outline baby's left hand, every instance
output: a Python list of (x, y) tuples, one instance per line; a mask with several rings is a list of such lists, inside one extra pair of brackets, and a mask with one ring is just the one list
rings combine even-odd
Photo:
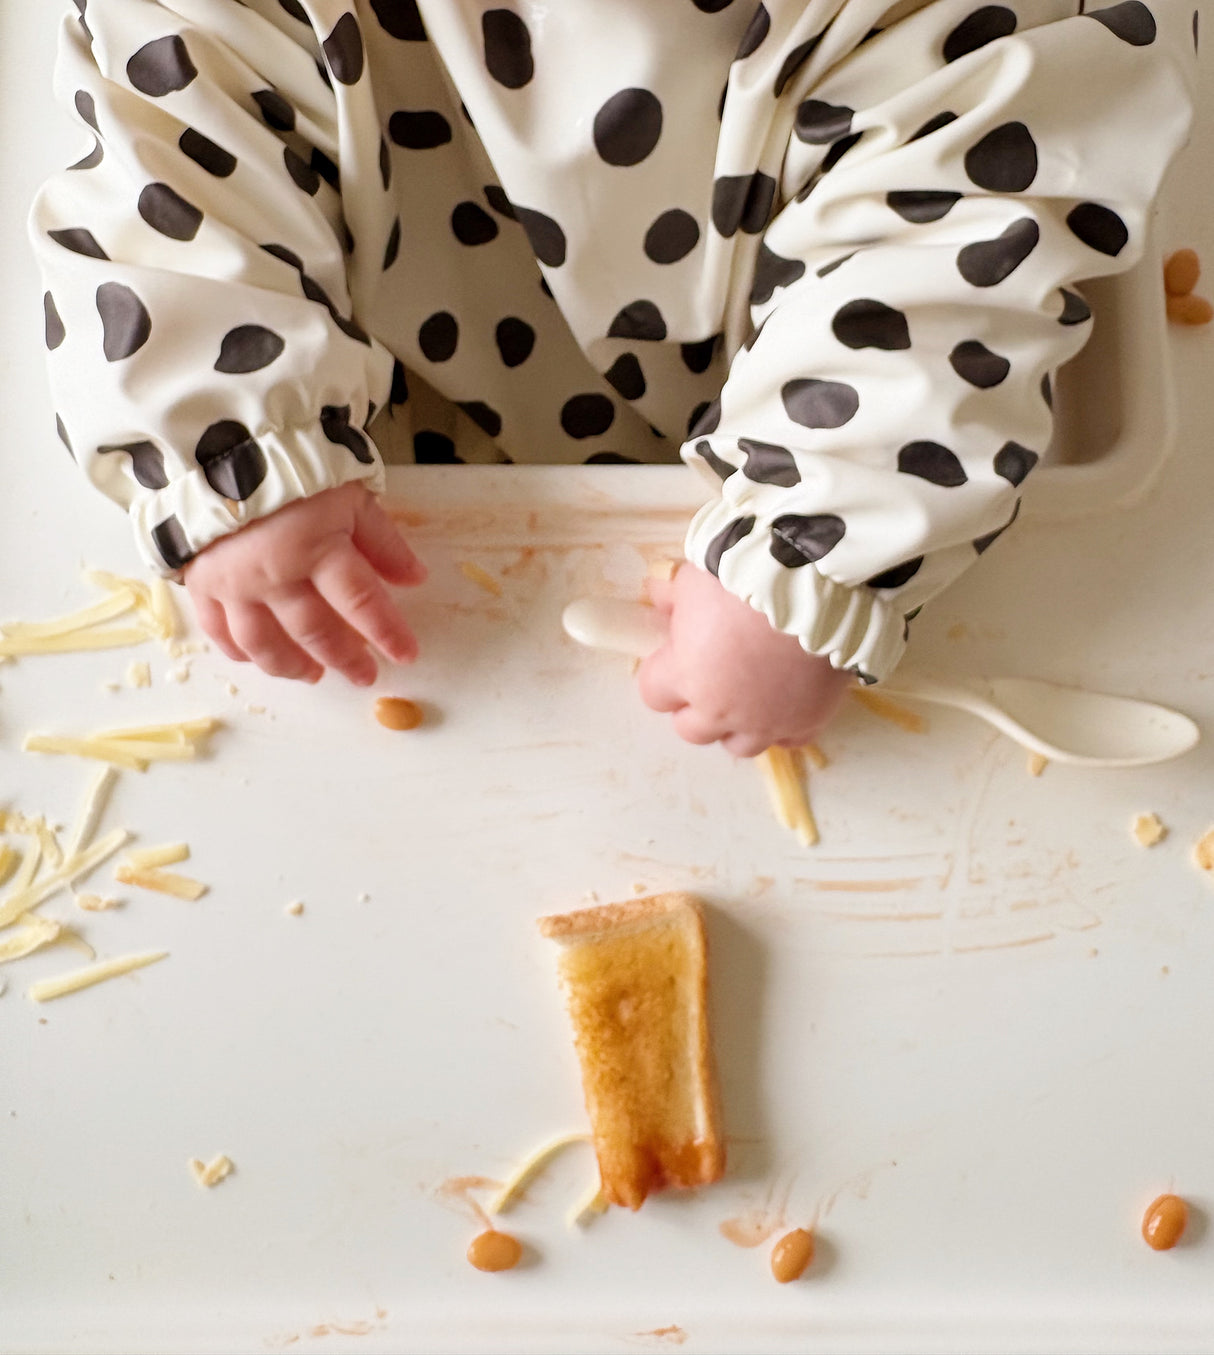
[(853, 679), (832, 667), (828, 659), (806, 652), (795, 637), (776, 631), (762, 614), (726, 590), (712, 574), (684, 564), (669, 582), (651, 582), (650, 591), (654, 605), (666, 616), (669, 628), (666, 643), (642, 663), (637, 677), (642, 698), (653, 710), (672, 713), (674, 727), (682, 738), (697, 745), (718, 742), (736, 756), (753, 757), (772, 745), (796, 747), (810, 742), (833, 716)]

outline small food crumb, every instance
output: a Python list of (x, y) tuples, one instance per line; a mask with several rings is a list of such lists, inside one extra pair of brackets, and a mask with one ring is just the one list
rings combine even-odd
[(1142, 1236), (1149, 1246), (1156, 1250), (1168, 1250), (1175, 1246), (1184, 1232), (1188, 1217), (1187, 1205), (1183, 1199), (1173, 1194), (1165, 1194), (1156, 1198), (1147, 1209), (1142, 1222)]
[(127, 684), (133, 688), (148, 688), (151, 684), (150, 665), (145, 661), (136, 660), (129, 663), (126, 676)]
[(814, 1251), (814, 1238), (811, 1231), (799, 1228), (787, 1233), (776, 1243), (771, 1255), (771, 1269), (774, 1278), (781, 1284), (788, 1283), (799, 1278), (812, 1262)]
[(234, 1169), (234, 1164), (226, 1155), (220, 1154), (207, 1164), (196, 1158), (190, 1159), (188, 1165), (197, 1183), (208, 1188), (213, 1187), (228, 1177)]
[(1135, 838), (1140, 845), (1148, 848), (1158, 844), (1166, 837), (1168, 831), (1155, 813), (1139, 814), (1134, 820), (1132, 832)]
[(189, 680), (190, 672), (188, 665), (182, 665), (168, 670), (165, 675), (166, 680), (171, 682), (180, 684)]
[(370, 902), (371, 897), (369, 893), (363, 892), (357, 896), (357, 902), (364, 904)]
[(259, 715), (265, 713), (266, 708), (263, 704), (250, 703), (246, 705), (246, 712), (250, 714)]
[(376, 720), (384, 727), (396, 731), (404, 731), (416, 728), (422, 723), (423, 713), (418, 704), (406, 698), (396, 697), (380, 697), (375, 701), (374, 712)]
[(0, 996), (3, 995), (7, 988), (7, 983), (5, 979), (0, 979)]
[(493, 596), (501, 597), (502, 593), (501, 585), (496, 578), (483, 568), (474, 562), (465, 561), (460, 563), (459, 568), (464, 577)]
[(119, 900), (111, 897), (104, 897), (94, 893), (81, 893), (74, 895), (74, 900), (77, 906), (86, 911), (105, 911), (119, 907)]
[(118, 692), (121, 688), (122, 684), (117, 681), (107, 681), (102, 684), (102, 689), (108, 692)]
[(293, 916), (300, 916), (304, 911), (304, 901), (297, 899), (286, 904), (285, 908), (285, 912)]
[(228, 681), (226, 684), (226, 690), (229, 695), (234, 697), (239, 694), (239, 689), (234, 682)]
[(494, 1229), (488, 1229), (475, 1237), (467, 1249), (467, 1259), (474, 1268), (486, 1272), (497, 1272), (515, 1268), (522, 1256), (522, 1247), (518, 1240), (511, 1235)]
[(1166, 293), (1173, 297), (1183, 297), (1191, 294), (1200, 279), (1201, 269), (1199, 257), (1192, 248), (1183, 248), (1176, 251), (1164, 261), (1164, 280)]
[(1035, 777), (1040, 777), (1048, 765), (1049, 759), (1039, 753), (1033, 752), (1029, 754), (1027, 761), (1027, 769), (1029, 774)]
[(968, 637), (969, 633), (969, 627), (963, 622), (958, 622), (950, 626), (946, 632), (946, 638), (953, 641), (958, 641)]
[(1197, 866), (1204, 871), (1214, 873), (1214, 828), (1210, 828), (1196, 843), (1193, 850), (1193, 858)]

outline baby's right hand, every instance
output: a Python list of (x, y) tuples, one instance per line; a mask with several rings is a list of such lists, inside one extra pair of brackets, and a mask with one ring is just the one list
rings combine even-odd
[(377, 664), (368, 644), (393, 663), (411, 662), (417, 655), (417, 642), (384, 585), (415, 585), (424, 581), (427, 573), (374, 496), (360, 483), (350, 483), (295, 502), (206, 547), (185, 569), (184, 581), (204, 631), (236, 662), (251, 661), (271, 675), (318, 682), (327, 666), (338, 670), (357, 686), (369, 686), (377, 676)]

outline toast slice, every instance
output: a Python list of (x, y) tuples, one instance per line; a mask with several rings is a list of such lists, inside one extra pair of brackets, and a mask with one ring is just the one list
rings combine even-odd
[(706, 947), (700, 908), (692, 894), (666, 893), (539, 919), (541, 933), (561, 944), (559, 970), (569, 1009), (604, 1195), (611, 1202), (637, 1210), (649, 1193), (670, 1186), (688, 1188), (715, 1182), (724, 1172), (725, 1152), (718, 1126), (716, 1090), (708, 1030)]

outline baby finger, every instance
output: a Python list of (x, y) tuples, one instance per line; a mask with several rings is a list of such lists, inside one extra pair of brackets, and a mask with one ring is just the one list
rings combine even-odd
[(370, 686), (375, 680), (378, 669), (363, 637), (341, 618), (310, 584), (304, 584), (272, 600), (273, 612), (285, 631), (299, 646), (324, 667), (335, 669), (357, 686)]
[(323, 674), (323, 668), (290, 638), (268, 608), (259, 604), (244, 604), (233, 608), (228, 616), (228, 623), (234, 639), (255, 664), (270, 675), (316, 682)]

